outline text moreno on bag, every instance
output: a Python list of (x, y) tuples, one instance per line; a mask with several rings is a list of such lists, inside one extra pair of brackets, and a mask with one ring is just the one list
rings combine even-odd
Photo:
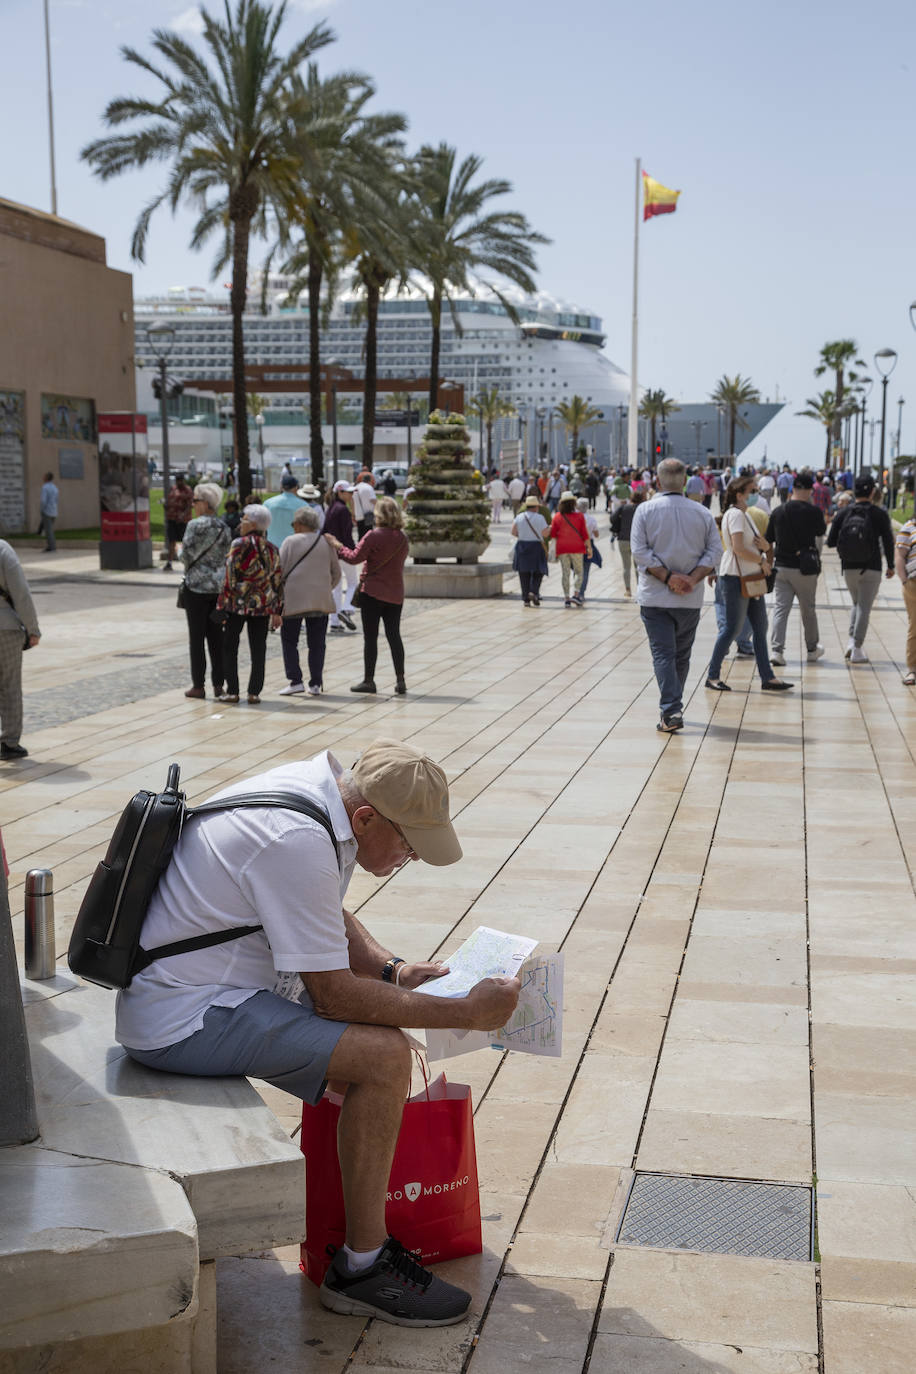
[(386, 1202), (399, 1201), (405, 1198), (409, 1201), (414, 1202), (421, 1196), (431, 1196), (450, 1192), (469, 1184), (469, 1175), (462, 1177), (450, 1182), (427, 1185), (419, 1181), (407, 1183), (402, 1188), (386, 1192)]

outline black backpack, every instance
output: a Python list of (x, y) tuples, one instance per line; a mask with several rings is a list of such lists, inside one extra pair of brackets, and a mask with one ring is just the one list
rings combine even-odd
[(843, 566), (865, 567), (874, 559), (877, 543), (873, 524), (870, 504), (858, 502), (848, 507), (843, 516), (837, 538), (837, 550)]
[(185, 821), (211, 812), (246, 807), (283, 807), (305, 814), (323, 826), (337, 850), (337, 844), (328, 813), (316, 803), (291, 793), (242, 794), (188, 808), (184, 793), (179, 791), (180, 765), (170, 764), (163, 793), (138, 792), (123, 811), (103, 861), (98, 864), (78, 912), (69, 944), (68, 963), (72, 972), (105, 988), (127, 989), (133, 977), (158, 959), (221, 944), (261, 930), (261, 925), (238, 927), (190, 938), (146, 951), (140, 945), (142, 926), (158, 881), (170, 860)]

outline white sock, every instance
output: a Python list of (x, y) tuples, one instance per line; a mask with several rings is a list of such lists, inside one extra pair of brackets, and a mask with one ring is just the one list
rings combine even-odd
[(382, 1251), (383, 1246), (367, 1251), (357, 1251), (344, 1244), (343, 1249), (347, 1262), (348, 1269), (353, 1273), (360, 1272), (370, 1267), (375, 1263)]

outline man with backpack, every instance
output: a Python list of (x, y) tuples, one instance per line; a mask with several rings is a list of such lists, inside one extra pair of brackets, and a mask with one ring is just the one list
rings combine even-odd
[(852, 602), (849, 635), (845, 656), (852, 664), (868, 663), (863, 647), (872, 605), (881, 582), (882, 551), (887, 565), (885, 577), (894, 577), (894, 538), (888, 511), (872, 502), (875, 482), (871, 476), (861, 475), (854, 480), (854, 503), (839, 510), (831, 524), (826, 544), (837, 549), (846, 583)]
[(815, 606), (817, 582), (820, 569), (819, 543), (826, 533), (824, 514), (813, 503), (814, 476), (805, 469), (796, 475), (790, 500), (772, 511), (765, 537), (775, 548), (775, 607), (773, 621), (771, 662), (781, 666), (785, 664), (786, 625), (793, 602), (797, 596), (804, 630), (808, 662), (817, 661), (825, 652), (819, 641), (819, 630)]
[[(411, 1050), (402, 1028), (495, 1029), (505, 1024), (517, 1004), (520, 983), (514, 978), (485, 978), (460, 997), (432, 997), (415, 989), (448, 971), (441, 963), (407, 962), (380, 944), (342, 904), (356, 864), (381, 879), (417, 859), (438, 867), (456, 863), (463, 853), (449, 817), (448, 785), (443, 771), (417, 748), (393, 739), (376, 739), (347, 770), (326, 750), (305, 762), (289, 762), (217, 794), (232, 804), (186, 819), (143, 922), (143, 946), (155, 956), (118, 995), (116, 1036), (132, 1058), (156, 1070), (201, 1076), (252, 1076), (317, 1105), (330, 1078), (346, 1090), (337, 1139), (347, 1217), (346, 1243), (336, 1252), (320, 1290), (321, 1304), (339, 1313), (378, 1317), (403, 1327), (442, 1326), (462, 1320), (471, 1300), (468, 1293), (429, 1272), (386, 1230), (385, 1209), (388, 1180), (410, 1082)], [(202, 947), (198, 937), (215, 934), (221, 942)], [(276, 801), (291, 793), (295, 806)], [(173, 947), (190, 938), (194, 949)]]

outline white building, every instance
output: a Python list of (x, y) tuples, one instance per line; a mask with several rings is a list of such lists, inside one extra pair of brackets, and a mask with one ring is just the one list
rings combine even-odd
[[(577, 393), (602, 412), (603, 422), (580, 437), (595, 447), (599, 462), (613, 458), (621, 430), (619, 409), (628, 403), (629, 378), (603, 354), (602, 320), (587, 311), (541, 291), (530, 297), (509, 284), (503, 292), (519, 314), (519, 324), (513, 323), (504, 305), (489, 288), (479, 286), (476, 296), (461, 294), (443, 314), (440, 377), (464, 385), (466, 398), (496, 386), (518, 415), (500, 423), (494, 434), (494, 456), (501, 440), (516, 463), (522, 438), (527, 465), (563, 460), (569, 444), (553, 408)], [(226, 376), (226, 396), (186, 395), (170, 405), (175, 417), (169, 428), (173, 465), (218, 461), (231, 445), (231, 431), (225, 419), (231, 399), (231, 326), (228, 291), (213, 296), (198, 288), (175, 288), (164, 297), (135, 302), (138, 407), (155, 421), (159, 410), (152, 391), (155, 349), (145, 335), (148, 324), (169, 322), (177, 331), (168, 359), (168, 374), (175, 378)], [(284, 365), (308, 364), (308, 309), (302, 298), (290, 302), (290, 278), (270, 276), (266, 314), (258, 313), (261, 280), (253, 280), (244, 324), (247, 362), (273, 368), (282, 379)], [(389, 293), (380, 305), (378, 327), (379, 411), (386, 405), (384, 377), (428, 376), (432, 325), (424, 296), (414, 288), (400, 294)], [(267, 466), (305, 462), (308, 454), (307, 396), (291, 378), (291, 392), (269, 394), (262, 435)], [(328, 322), (322, 324), (322, 363), (336, 363), (360, 377), (364, 372), (362, 300), (350, 290), (335, 299)], [(342, 460), (360, 461), (362, 396), (339, 396), (338, 446)], [(377, 427), (375, 466), (407, 457), (407, 428)], [(149, 441), (154, 454), (162, 447), (159, 427), (153, 423)], [(324, 425), (326, 451), (330, 457), (331, 428)], [(252, 460), (258, 445), (253, 431)]]

